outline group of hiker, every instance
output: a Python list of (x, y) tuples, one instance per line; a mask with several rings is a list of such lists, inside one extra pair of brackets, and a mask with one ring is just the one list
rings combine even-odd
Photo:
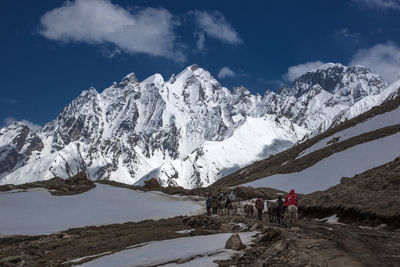
[[(209, 196), (206, 202), (207, 214), (209, 215), (213, 214), (217, 214), (218, 208), (222, 208), (221, 203), (223, 203), (225, 209), (231, 202), (236, 201), (236, 196), (232, 190), (225, 201), (225, 196), (223, 192), (219, 191), (218, 196)], [(277, 200), (274, 204), (276, 216), (280, 222), (283, 217), (286, 208), (291, 205), (298, 207), (298, 199), (293, 188), (285, 198), (283, 201), (282, 195), (279, 195)], [(255, 203), (255, 208), (257, 209), (258, 219), (262, 222), (262, 215), (265, 205), (264, 200), (261, 196), (257, 196)]]
[(217, 197), (215, 196), (209, 196), (206, 201), (207, 214), (210, 215), (212, 210), (212, 214), (217, 214), (217, 210), (220, 208), (221, 209), (222, 207), (226, 208), (231, 202), (235, 202), (236, 200), (235, 192), (231, 191), (227, 198), (222, 191), (219, 191), (219, 193)]

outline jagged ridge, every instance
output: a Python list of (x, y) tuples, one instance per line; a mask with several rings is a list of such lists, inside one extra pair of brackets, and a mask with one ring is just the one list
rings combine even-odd
[[(0, 130), (0, 158), (1, 162), (0, 183), (21, 183), (58, 177), (67, 178), (84, 170), (90, 179), (109, 179), (131, 184), (153, 176), (161, 177), (163, 184), (184, 186), (190, 188), (210, 185), (217, 179), (253, 162), (288, 148), (307, 135), (314, 135), (324, 130), (337, 121), (353, 117), (379, 104), (396, 91), (392, 88), (386, 89), (387, 83), (364, 67), (348, 67), (330, 63), (295, 80), (290, 87), (282, 87), (278, 93), (268, 91), (264, 96), (252, 95), (245, 87), (238, 87), (230, 91), (219, 83), (210, 73), (196, 65), (189, 66), (166, 82), (160, 74), (154, 74), (140, 83), (133, 73), (99, 93), (93, 88), (86, 90), (63, 109), (59, 116), (36, 133), (20, 122)], [(375, 97), (373, 101), (363, 103), (362, 108), (346, 112), (368, 97)]]

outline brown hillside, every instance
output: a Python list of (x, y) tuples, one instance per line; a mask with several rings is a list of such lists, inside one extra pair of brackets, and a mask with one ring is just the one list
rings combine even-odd
[(301, 200), (300, 212), (305, 216), (309, 216), (323, 218), (335, 214), (344, 222), (354, 222), (358, 224), (369, 224), (374, 225), (385, 224), (400, 228), (400, 156), (393, 161), (365, 172), (357, 175), (352, 178), (347, 178), (343, 177), (339, 185), (334, 186), (323, 192), (319, 191), (304, 196)]

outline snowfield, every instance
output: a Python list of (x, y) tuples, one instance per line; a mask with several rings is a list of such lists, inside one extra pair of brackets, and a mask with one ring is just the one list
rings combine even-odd
[[(226, 241), (233, 234), (228, 233), (224, 234), (219, 234), (203, 236), (188, 237), (159, 241), (136, 245), (136, 247), (102, 257), (79, 266), (85, 267), (94, 266), (98, 267), (121, 266), (152, 266), (156, 265), (171, 266), (219, 266), (212, 261), (218, 259), (228, 259), (235, 252), (232, 250), (224, 249)], [(257, 232), (245, 232), (239, 234), (242, 241), (246, 245), (250, 243)], [(162, 265), (175, 260), (191, 258), (192, 256), (197, 258), (183, 264), (174, 264)]]
[[(174, 180), (179, 184), (186, 188), (194, 187), (188, 182), (192, 181), (190, 178), (197, 170), (203, 182), (203, 187), (208, 186), (214, 182), (216, 173), (221, 177), (225, 176), (256, 161), (290, 148), (297, 140), (302, 138), (307, 132), (297, 125), (291, 123), (288, 119), (284, 118), (279, 119), (275, 116), (267, 115), (267, 116), (258, 118), (248, 117), (242, 125), (238, 127), (232, 136), (222, 141), (217, 142), (213, 141), (207, 141), (198, 149), (183, 159), (179, 159), (163, 165), (155, 171), (152, 172), (150, 176), (146, 176), (139, 180), (135, 185), (144, 185), (144, 181), (152, 177), (163, 177), (167, 174), (168, 177), (173, 177), (177, 172), (180, 175)], [(207, 177), (215, 177), (212, 179), (207, 179)], [(287, 129), (291, 128), (295, 129), (288, 131)]]
[(288, 174), (279, 174), (264, 178), (244, 184), (244, 186), (261, 187), (268, 187), (288, 191), (293, 188), (299, 193), (306, 194), (321, 190), (325, 190), (335, 185), (339, 184), (342, 177), (350, 177), (391, 161), (400, 155), (400, 132), (390, 136), (354, 146), (346, 150), (334, 154), (328, 157), (323, 159), (312, 166), (302, 171)]
[(95, 188), (87, 192), (78, 195), (66, 196), (52, 196), (46, 189), (33, 189), (26, 192), (11, 191), (0, 193), (0, 203), (1, 208), (0, 219), (0, 235), (31, 235), (48, 234), (72, 228), (94, 225), (100, 225), (116, 223), (122, 223), (130, 221), (140, 221), (148, 219), (158, 219), (196, 213), (203, 209), (203, 205), (198, 202), (188, 200), (186, 197), (175, 196), (171, 196), (158, 192), (144, 192), (98, 184), (97, 183)]
[(336, 137), (339, 137), (339, 142), (346, 140), (359, 135), (365, 133), (376, 130), (393, 125), (400, 124), (400, 107), (399, 107), (391, 111), (380, 115), (378, 115), (363, 122), (339, 132), (335, 133), (335, 134), (323, 139), (304, 151), (299, 157), (301, 157), (318, 150), (328, 146), (330, 146), (326, 143)]

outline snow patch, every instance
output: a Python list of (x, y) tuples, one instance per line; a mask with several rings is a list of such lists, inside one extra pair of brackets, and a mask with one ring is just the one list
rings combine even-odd
[(191, 201), (185, 197), (165, 195), (159, 192), (144, 192), (98, 184), (97, 183), (95, 188), (87, 192), (78, 195), (66, 196), (53, 196), (46, 190), (31, 190), (28, 192), (0, 194), (1, 211), (0, 216), (0, 233), (4, 235), (29, 235), (48, 234), (77, 227), (81, 227), (93, 225), (100, 225), (116, 223), (122, 223), (130, 221), (140, 221), (148, 219), (158, 219), (178, 216), (179, 215), (187, 215), (200, 212), (204, 208), (202, 203)]
[(284, 191), (288, 191), (293, 188), (299, 193), (308, 194), (320, 190), (325, 190), (335, 185), (339, 184), (342, 177), (352, 177), (358, 174), (391, 161), (400, 155), (400, 132), (386, 137), (369, 142), (357, 145), (341, 152), (336, 153), (328, 157), (323, 159), (306, 169), (299, 172), (284, 174), (279, 174), (264, 178), (244, 184), (243, 186), (262, 187), (268, 187), (278, 189)]
[[(168, 262), (181, 259), (185, 259), (198, 256), (195, 260), (189, 262), (184, 266), (217, 266), (211, 262), (216, 257), (208, 254), (221, 253), (225, 252), (224, 258), (235, 253), (235, 251), (224, 249), (225, 243), (232, 234), (228, 233), (229, 234), (221, 234), (180, 238), (153, 242), (149, 242), (143, 246), (126, 250), (102, 257), (86, 263), (79, 265), (83, 267), (94, 266), (98, 267), (119, 266), (145, 266), (162, 265)], [(242, 241), (246, 245), (250, 244), (257, 232), (243, 232), (239, 234)]]

